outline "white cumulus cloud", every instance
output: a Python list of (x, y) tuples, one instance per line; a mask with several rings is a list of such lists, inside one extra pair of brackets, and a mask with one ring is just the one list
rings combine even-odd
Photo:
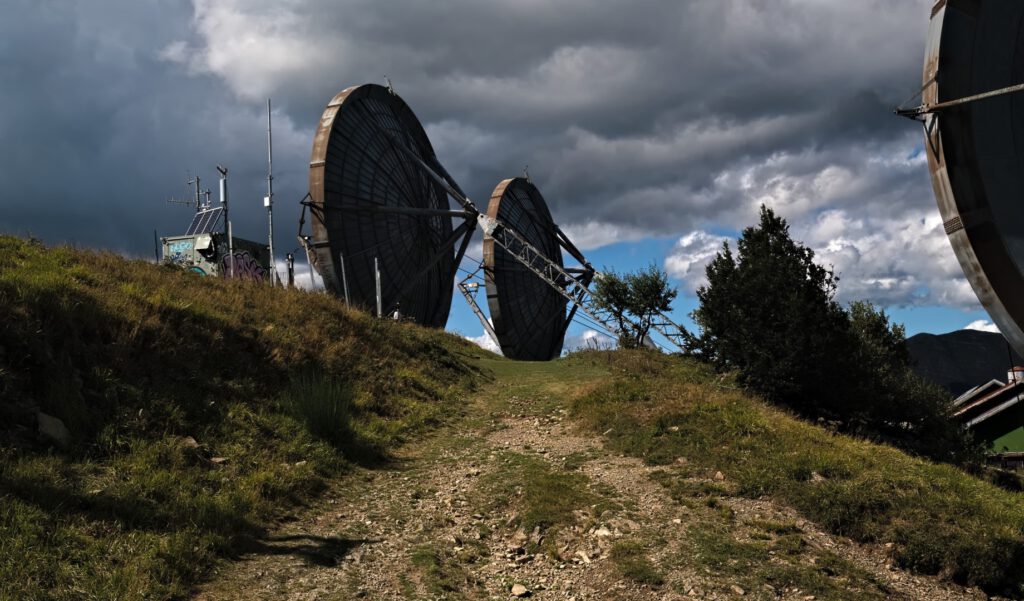
[(496, 344), (486, 331), (478, 336), (473, 337), (469, 336), (464, 337), (469, 341), (479, 346), (484, 349), (497, 354), (500, 355), (502, 354), (500, 347)]
[(616, 347), (616, 341), (613, 339), (592, 329), (588, 329), (576, 334), (567, 335), (564, 341), (563, 348), (566, 351), (572, 351), (584, 349), (608, 349)]
[(815, 219), (796, 224), (793, 235), (815, 250), (817, 263), (832, 266), (839, 279), (839, 299), (843, 301), (868, 300), (882, 306), (907, 306), (940, 305), (969, 309), (977, 307), (978, 300), (963, 274), (944, 232), (940, 216), (936, 213), (920, 214), (914, 212), (876, 217), (870, 213), (855, 216), (846, 210), (830, 210), (822, 213)]
[(689, 293), (706, 284), (705, 268), (721, 249), (724, 242), (729, 241), (728, 237), (715, 235), (702, 231), (696, 231), (688, 234), (679, 239), (665, 261), (665, 267), (668, 274), (673, 277), (683, 280)]
[(976, 320), (965, 326), (963, 329), (969, 330), (973, 330), (996, 333), (1000, 333), (1000, 331), (995, 324), (987, 320)]
[[(936, 213), (921, 214), (911, 211), (889, 215), (857, 214), (844, 209), (829, 209), (814, 215), (799, 216), (790, 222), (791, 237), (814, 250), (816, 263), (832, 268), (839, 279), (837, 298), (842, 302), (868, 300), (883, 307), (900, 306), (943, 306), (971, 309), (977, 308), (978, 300), (965, 277), (946, 238), (940, 216)], [(704, 269), (728, 238), (698, 230), (680, 238), (666, 259), (666, 269), (669, 274), (684, 281), (691, 290), (706, 283)]]

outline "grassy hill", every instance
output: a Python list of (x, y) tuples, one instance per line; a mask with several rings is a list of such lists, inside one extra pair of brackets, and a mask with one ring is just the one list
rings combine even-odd
[[(917, 573), (937, 575), (962, 584), (977, 586), (992, 594), (1024, 597), (1024, 495), (995, 487), (956, 468), (913, 457), (893, 448), (837, 434), (793, 417), (740, 391), (731, 378), (714, 374), (706, 366), (647, 353), (619, 355), (593, 356), (591, 361), (610, 363), (619, 376), (573, 402), (574, 413), (594, 431), (604, 432), (612, 449), (642, 458), (649, 464), (669, 466), (681, 457), (688, 459), (688, 467), (667, 472), (661, 481), (681, 503), (695, 503), (709, 496), (709, 490), (694, 487), (689, 477), (719, 469), (735, 487), (730, 493), (750, 499), (772, 498), (791, 507), (826, 530), (861, 542), (888, 544), (895, 564)], [(757, 566), (745, 565), (736, 573), (755, 574)]]
[[(643, 352), (583, 352), (563, 361), (528, 366), (499, 359), (454, 336), (349, 311), (329, 296), (205, 278), (104, 253), (84, 252), (0, 236), (0, 599), (161, 599), (185, 597), (223, 559), (247, 551), (276, 520), (350, 478), (355, 469), (386, 464), (392, 449), (444, 424), (460, 429), (500, 428), (498, 414), (476, 415), (468, 398), (493, 397), (520, 404), (520, 419), (532, 410), (560, 416), (605, 445), (605, 452), (632, 455), (658, 467), (652, 475), (679, 507), (713, 511), (716, 521), (697, 521), (685, 535), (687, 546), (653, 578), (643, 547), (621, 547), (610, 559), (654, 589), (683, 568), (749, 590), (799, 589), (827, 598), (843, 598), (847, 569), (835, 563), (803, 563), (802, 546), (785, 559), (763, 539), (724, 536), (737, 525), (727, 499), (740, 498), (783, 504), (828, 532), (872, 544), (889, 544), (897, 566), (1013, 596), (1024, 595), (1024, 496), (999, 489), (956, 469), (914, 458), (891, 448), (835, 434), (770, 407), (735, 387), (734, 381), (688, 359)], [(505, 451), (483, 455), (506, 467), (489, 483), (523, 506), (519, 519), (538, 529), (570, 526), (598, 489), (581, 490), (581, 475)], [(71, 435), (63, 444), (37, 434), (39, 411), (63, 420)], [(421, 554), (407, 560), (438, 568), (439, 554)], [(445, 566), (461, 574), (490, 559), (474, 555), (474, 564)], [(794, 545), (800, 534), (786, 526), (785, 539)], [(475, 598), (454, 589), (450, 598)], [(492, 504), (502, 496), (492, 491), (485, 498)]]
[[(473, 358), (483, 352), (458, 338), (414, 326), (374, 320), (324, 295), (202, 278), (175, 269), (128, 261), (116, 255), (45, 247), (13, 237), (0, 237), (0, 476), (0, 599), (168, 598), (184, 595), (218, 556), (233, 554), (273, 516), (311, 497), (352, 464), (378, 461), (403, 440), (460, 411), (460, 398), (474, 385)], [(61, 419), (71, 434), (62, 446), (36, 434), (38, 410)]]

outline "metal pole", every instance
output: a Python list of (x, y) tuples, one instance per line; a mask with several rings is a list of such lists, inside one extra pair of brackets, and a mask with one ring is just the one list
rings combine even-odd
[(227, 168), (217, 164), (217, 169), (220, 175), (219, 189), (220, 195), (220, 202), (223, 208), (224, 214), (225, 235), (227, 236), (228, 248), (229, 276), (235, 278), (235, 262), (233, 250), (233, 240), (229, 214), (227, 178)]
[(339, 263), (341, 267), (341, 273), (344, 292), (346, 307), (350, 307), (349, 292), (347, 281), (344, 258), (343, 253), (339, 253)]
[(944, 109), (975, 102), (1003, 95), (1016, 93), (1024, 91), (1024, 84), (1017, 84), (1011, 86), (958, 99), (932, 104), (924, 104), (920, 106), (908, 109), (896, 109), (896, 114), (904, 117), (915, 118), (924, 114), (928, 114), (940, 111)]
[(267, 136), (268, 144), (268, 163), (267, 186), (267, 196), (264, 203), (268, 212), (268, 240), (270, 259), (270, 282), (271, 286), (276, 285), (277, 275), (276, 264), (274, 255), (273, 236), (273, 216), (272, 212), (273, 198), (272, 149), (271, 101), (269, 97), (267, 100), (268, 120)]
[(287, 274), (287, 284), (289, 288), (293, 288), (295, 284), (294, 281), (294, 256), (291, 252), (286, 254)]
[(471, 283), (467, 284), (465, 280), (457, 285), (462, 294), (484, 328), (487, 334), (499, 349), (501, 345), (490, 321), (485, 316), (480, 308), (473, 295), (480, 286), (476, 283)]
[(1013, 353), (1011, 345), (1007, 341), (1006, 345), (1008, 357), (1008, 361), (1010, 368), (1008, 372), (1011, 376), (1008, 380), (1008, 384), (1016, 384), (1017, 380), (1016, 372), (1014, 369), (1015, 365), (1014, 364)]
[(233, 279), (236, 274), (236, 260), (233, 251), (233, 231), (231, 221), (227, 221), (227, 234), (229, 242), (230, 264), (230, 274)]
[(376, 289), (376, 302), (377, 316), (378, 318), (382, 317), (382, 308), (381, 285), (381, 276), (379, 268), (379, 262), (377, 256), (374, 259), (374, 265)]
[(160, 260), (159, 241), (158, 234), (156, 229), (153, 230), (154, 238), (154, 245), (155, 260), (158, 264)]

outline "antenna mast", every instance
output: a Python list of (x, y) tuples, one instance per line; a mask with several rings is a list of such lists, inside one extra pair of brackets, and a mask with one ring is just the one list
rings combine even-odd
[[(172, 204), (192, 205), (198, 213), (202, 208), (202, 202), (201, 197), (203, 193), (201, 189), (201, 180), (198, 175), (193, 178), (191, 175), (185, 184), (190, 188), (194, 185), (195, 187), (194, 198), (190, 200), (182, 200), (172, 197), (166, 201)], [(194, 195), (190, 190), (189, 195)], [(206, 194), (210, 193), (207, 189)]]
[(263, 201), (268, 213), (268, 235), (270, 270), (270, 282), (271, 286), (276, 286), (277, 274), (276, 265), (274, 256), (273, 235), (273, 216), (272, 212), (273, 196), (272, 153), (271, 99), (267, 98), (268, 124), (267, 132), (268, 154), (267, 195)]
[(217, 170), (220, 176), (219, 188), (220, 194), (220, 201), (223, 207), (225, 234), (227, 236), (229, 261), (230, 266), (229, 271), (229, 275), (233, 278), (235, 275), (235, 261), (233, 249), (233, 241), (231, 224), (229, 216), (228, 201), (227, 176), (228, 172), (227, 168), (217, 164)]

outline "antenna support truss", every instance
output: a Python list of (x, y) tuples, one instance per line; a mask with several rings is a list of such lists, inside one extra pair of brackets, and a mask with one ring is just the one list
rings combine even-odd
[[(484, 214), (479, 214), (477, 219), (485, 235), (489, 235), (513, 257), (556, 290), (578, 309), (613, 334), (618, 335), (622, 333), (619, 328), (610, 321), (608, 313), (598, 308), (595, 303), (586, 283), (573, 275), (569, 271), (550, 260), (512, 229), (504, 226), (501, 222)], [(651, 327), (681, 351), (685, 350), (683, 343), (683, 328), (660, 312), (656, 314), (658, 321), (652, 322)]]
[(899, 107), (895, 109), (895, 113), (900, 116), (915, 120), (918, 120), (927, 115), (937, 113), (946, 109), (996, 97), (1020, 92), (1024, 91), (1024, 84), (1019, 84), (973, 95), (958, 99), (931, 104), (926, 103), (915, 107), (907, 108)]
[(475, 298), (475, 291), (480, 288), (478, 283), (469, 282), (470, 279), (475, 276), (480, 269), (458, 283), (458, 287), (466, 301), (483, 326), (486, 332), (495, 345), (500, 348), (500, 341), (490, 322), (485, 316)]
[[(588, 288), (596, 272), (561, 230), (555, 229), (558, 244), (584, 265), (581, 269), (566, 268), (547, 257), (522, 235), (499, 220), (485, 214), (467, 197), (441, 164), (430, 156), (423, 156), (378, 122), (364, 108), (356, 106), (367, 118), (361, 121), (369, 132), (380, 136), (386, 146), (418, 169), (458, 204), (461, 209), (452, 210), (440, 207), (390, 206), (365, 202), (327, 206), (322, 199), (314, 199), (309, 195), (301, 201), (303, 209), (299, 240), (313, 263), (317, 263), (328, 241), (303, 236), (301, 230), (307, 208), (316, 222), (324, 225), (330, 212), (398, 215), (420, 219), (459, 218), (465, 220), (434, 247), (428, 256), (420, 257), (418, 273), (410, 273), (407, 282), (395, 297), (400, 298), (414, 287), (415, 283), (442, 262), (443, 257), (455, 250), (453, 273), (461, 262), (477, 225), (513, 258), (560, 294), (572, 305), (564, 323), (570, 322), (577, 311), (581, 311), (602, 328), (616, 336), (622, 333), (613, 321), (610, 314), (597, 306)], [(684, 343), (685, 331), (665, 314), (657, 313), (647, 325), (680, 351), (685, 351)], [(491, 338), (498, 342), (497, 335), (473, 297), (477, 284), (467, 282), (473, 275), (456, 284)], [(337, 96), (328, 107), (332, 121), (346, 97), (360, 88), (350, 88)], [(325, 160), (311, 161), (311, 168), (324, 168)], [(322, 142), (318, 134), (314, 149)]]

